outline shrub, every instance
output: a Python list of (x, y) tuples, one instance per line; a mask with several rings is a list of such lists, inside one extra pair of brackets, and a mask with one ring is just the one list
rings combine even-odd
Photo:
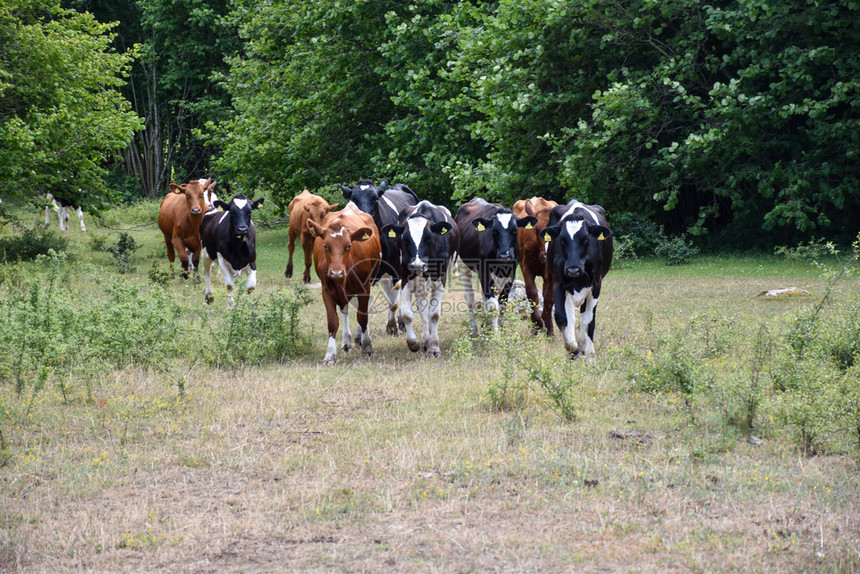
[(130, 273), (135, 270), (134, 261), (135, 253), (138, 248), (137, 244), (131, 235), (123, 231), (116, 242), (106, 247), (105, 250), (111, 254), (113, 262), (120, 273)]
[(10, 236), (0, 239), (0, 254), (3, 262), (26, 261), (34, 260), (40, 255), (46, 255), (52, 250), (57, 253), (65, 252), (69, 241), (49, 230), (43, 230), (16, 228), (15, 232)]
[(666, 237), (662, 227), (639, 215), (629, 212), (622, 212), (612, 216), (610, 220), (610, 226), (615, 237), (623, 238), (626, 250), (639, 257), (654, 255), (656, 249)]
[(677, 265), (686, 264), (691, 256), (695, 256), (698, 252), (698, 248), (694, 247), (691, 241), (687, 240), (681, 235), (670, 238), (663, 238), (653, 252), (656, 256), (664, 259), (667, 265)]

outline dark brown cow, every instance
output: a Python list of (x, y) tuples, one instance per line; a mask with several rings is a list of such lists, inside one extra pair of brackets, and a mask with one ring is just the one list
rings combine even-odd
[(339, 204), (330, 204), (323, 198), (310, 192), (306, 189), (292, 199), (288, 207), (289, 218), (288, 243), (289, 260), (285, 271), (285, 278), (291, 278), (293, 273), (293, 255), (297, 238), (301, 238), (301, 244), (304, 254), (304, 264), (303, 283), (311, 283), (310, 268), (312, 264), (314, 237), (306, 223), (309, 219), (317, 223), (321, 223), (329, 212), (336, 208)]
[(201, 247), (200, 224), (208, 207), (204, 198), (204, 194), (212, 181), (207, 179), (204, 185), (197, 180), (193, 180), (185, 184), (179, 185), (172, 183), (168, 184), (171, 191), (162, 200), (158, 218), (159, 226), (164, 236), (171, 271), (173, 275), (173, 265), (177, 252), (183, 269), (182, 277), (187, 278), (189, 271), (194, 271), (199, 263)]
[[(553, 207), (558, 206), (556, 202), (538, 197), (533, 197), (526, 200), (518, 200), (513, 207), (514, 214), (519, 218), (530, 216), (535, 217), (538, 222), (533, 228), (526, 227), (519, 230), (517, 236), (519, 263), (522, 273), (526, 291), (526, 295), (531, 304), (531, 319), (538, 329), (546, 328), (548, 334), (553, 334), (552, 315), (552, 305), (544, 307), (544, 301), (552, 299), (551, 294), (547, 297), (550, 286), (547, 281), (546, 270), (546, 250), (545, 243), (539, 232), (548, 224), (550, 213)], [(542, 294), (538, 289), (536, 283), (536, 277), (542, 277)]]
[(309, 219), (306, 224), (315, 238), (313, 257), (316, 271), (322, 282), (322, 297), (326, 309), (329, 338), (324, 364), (331, 365), (335, 363), (337, 351), (336, 337), (339, 325), (337, 310), (339, 308), (344, 324), (342, 349), (347, 353), (353, 345), (348, 318), (349, 302), (354, 296), (358, 303), (357, 317), (358, 335), (364, 354), (372, 354), (373, 350), (368, 329), (368, 312), (371, 284), (380, 264), (381, 246), (377, 228), (371, 216), (359, 211), (351, 201), (343, 211), (329, 213), (321, 225)]

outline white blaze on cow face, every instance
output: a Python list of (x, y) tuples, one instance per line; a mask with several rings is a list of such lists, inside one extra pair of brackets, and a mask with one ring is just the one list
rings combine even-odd
[(566, 221), (566, 231), (572, 240), (582, 227), (583, 225), (583, 221), (579, 220), (573, 221)]
[(428, 221), (425, 217), (415, 217), (407, 220), (409, 235), (415, 247), (415, 257), (410, 265), (419, 267), (423, 265), (423, 264), (419, 257), (419, 250)]
[(501, 213), (496, 215), (501, 224), (504, 229), (508, 229), (513, 215), (512, 213)]
[(577, 208), (581, 208), (587, 212), (595, 223), (599, 225), (600, 223), (596, 214), (584, 204), (577, 201), (572, 204), (560, 219), (563, 220), (573, 213)]
[(248, 200), (239, 198), (235, 198), (233, 202), (235, 206), (239, 208), (240, 209), (244, 209), (248, 204)]

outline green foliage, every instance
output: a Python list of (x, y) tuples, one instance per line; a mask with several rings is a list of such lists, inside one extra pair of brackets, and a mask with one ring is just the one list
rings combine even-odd
[(264, 302), (241, 294), (237, 299), (235, 305), (228, 310), (223, 327), (213, 334), (214, 346), (211, 358), (214, 363), (235, 366), (244, 363), (260, 364), (271, 361), (282, 361), (305, 352), (310, 346), (310, 340), (301, 328), (301, 313), (312, 300), (309, 290), (302, 284), (291, 284), (287, 290), (274, 293)]
[(127, 145), (133, 131), (141, 126), (139, 120), (117, 89), (122, 83), (132, 57), (131, 53), (120, 54), (111, 49), (111, 25), (98, 23), (92, 15), (63, 8), (59, 0), (28, 1), (24, 0), (8, 0), (0, 14), (0, 145), (4, 151), (0, 159), (0, 183), (5, 195), (11, 194), (34, 199), (42, 190), (67, 181), (72, 183), (65, 191), (81, 196), (86, 189), (87, 205), (98, 204), (98, 194), (105, 193), (103, 159), (110, 153)]
[(135, 270), (134, 261), (136, 251), (138, 246), (132, 236), (125, 232), (120, 232), (118, 240), (104, 249), (111, 254), (113, 262), (120, 273), (130, 273)]
[(3, 262), (26, 261), (31, 261), (42, 255), (48, 255), (51, 250), (58, 253), (65, 252), (68, 246), (68, 240), (58, 235), (52, 231), (43, 229), (17, 228), (12, 235), (0, 238), (0, 256)]
[(698, 249), (692, 245), (692, 242), (686, 239), (681, 235), (668, 238), (663, 238), (655, 249), (654, 253), (656, 256), (664, 259), (667, 265), (679, 265), (688, 263), (690, 257), (694, 256), (698, 253)]

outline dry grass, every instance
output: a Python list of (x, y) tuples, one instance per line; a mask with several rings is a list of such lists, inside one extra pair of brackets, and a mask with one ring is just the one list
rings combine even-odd
[[(535, 389), (518, 409), (498, 412), (487, 407), (486, 385), (502, 376), (503, 355), (490, 345), (455, 354), (451, 350), (466, 331), (461, 314), (442, 316), (443, 358), (435, 361), (407, 351), (404, 339), (383, 336), (383, 316), (372, 317), (375, 357), (340, 354), (336, 367), (322, 368), (325, 340), (322, 306), (317, 300), (307, 311), (314, 352), (291, 363), (223, 370), (178, 363), (151, 370), (128, 369), (96, 383), (94, 402), (76, 401), (66, 407), (55, 391), (41, 393), (28, 418), (2, 428), (13, 456), (0, 471), (0, 570), (29, 572), (98, 571), (123, 572), (352, 572), (763, 571), (857, 571), (860, 567), (860, 486), (856, 461), (847, 456), (802, 457), (789, 441), (775, 437), (756, 447), (703, 420), (693, 424), (681, 397), (632, 392), (627, 371), (631, 355), (657, 335), (683, 326), (695, 312), (712, 311), (754, 324), (806, 301), (760, 302), (754, 296), (764, 289), (793, 285), (819, 293), (823, 284), (814, 271), (805, 267), (740, 265), (711, 260), (671, 270), (645, 265), (613, 272), (606, 281), (598, 317), (598, 359), (567, 363), (559, 340), (539, 343), (540, 352), (557, 357), (557, 371), (577, 381), (576, 420), (565, 423)], [(285, 231), (263, 232), (258, 298), (284, 284)], [(202, 287), (175, 287), (175, 296), (216, 317), (220, 310), (202, 306)], [(145, 257), (159, 255), (159, 245), (143, 231)], [(4, 387), (3, 402), (19, 400)]]

